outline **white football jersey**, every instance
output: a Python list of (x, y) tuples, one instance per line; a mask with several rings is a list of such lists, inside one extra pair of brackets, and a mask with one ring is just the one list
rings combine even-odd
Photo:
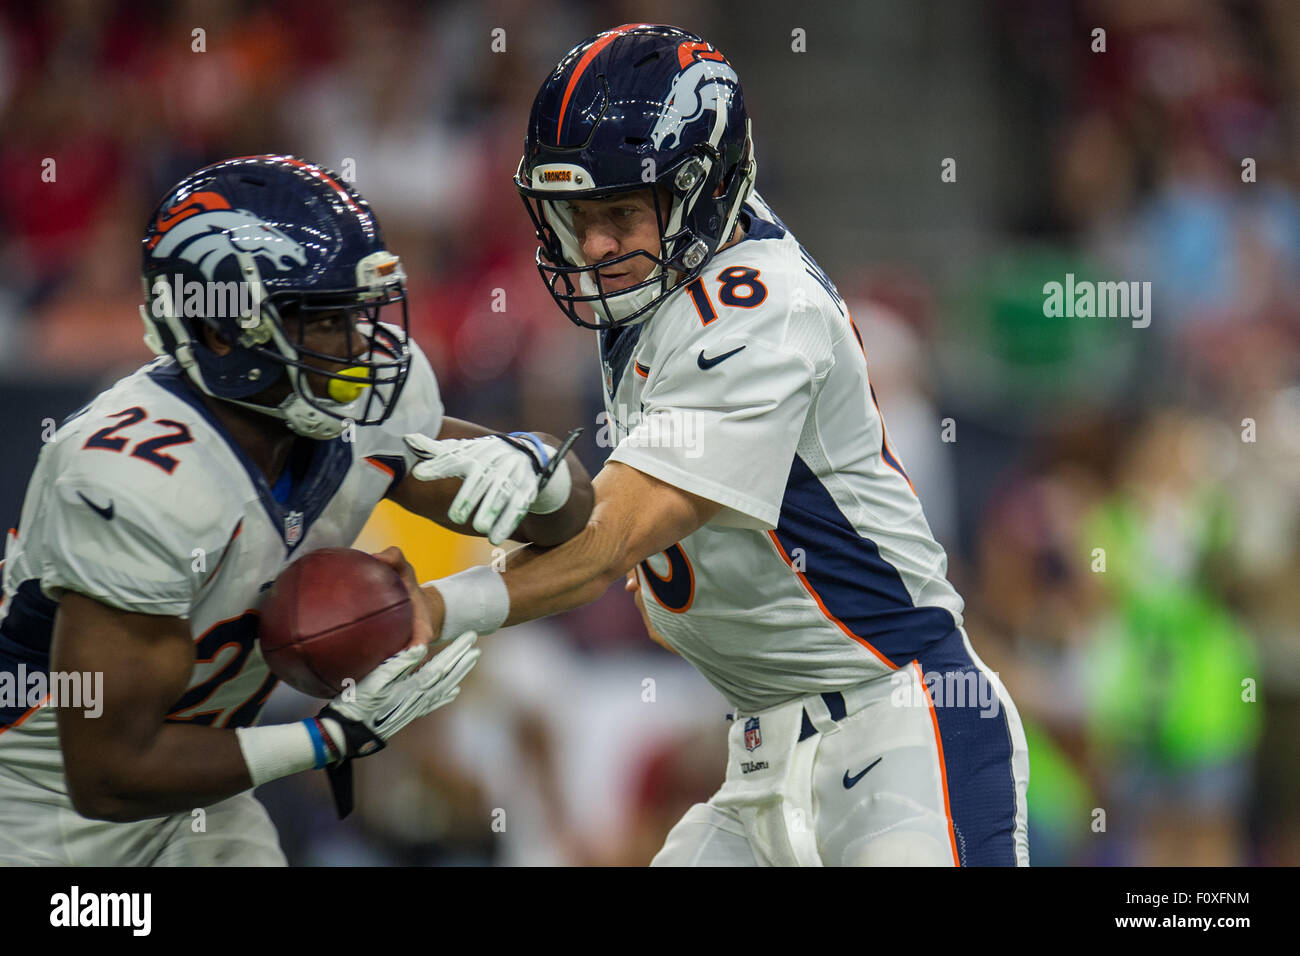
[(673, 293), (645, 323), (599, 334), (611, 459), (725, 506), (715, 518), (672, 548), (641, 563), (639, 573), (648, 614), (657, 632), (738, 707), (750, 713), (802, 695), (845, 688), (904, 666), (925, 647), (952, 634), (961, 623), (962, 601), (946, 578), (947, 555), (934, 539), (902, 463), (893, 455), (869, 380), (864, 346), (835, 286), (756, 193), (741, 218), (747, 237), (715, 256), (701, 276)]
[[(403, 478), (415, 459), (401, 439), (409, 432), (438, 435), (444, 414), (435, 375), (423, 352), (413, 342), (410, 374), (391, 417), (381, 425), (357, 426), (333, 441), (298, 440), (290, 464), (297, 476), (282, 506), (262, 474), (210, 413), (173, 359), (161, 358), (115, 384), (65, 421), (40, 455), (26, 495), (18, 528), (8, 538), (3, 571), (3, 602), (0, 606), (0, 672), (47, 672), (55, 610), (62, 591), (73, 590), (122, 610), (188, 619), (197, 655), (189, 687), (170, 709), (168, 720), (231, 728), (252, 725), (275, 684), (256, 643), (259, 604), (274, 580), (296, 557), (319, 548), (351, 545), (379, 501)], [(0, 766), (60, 793), (64, 787), (54, 711), (20, 699), (15, 706), (0, 707)]]

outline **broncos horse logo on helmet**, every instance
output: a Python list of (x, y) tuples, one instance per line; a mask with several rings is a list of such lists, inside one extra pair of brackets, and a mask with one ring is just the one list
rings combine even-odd
[(308, 260), (305, 248), (282, 231), (264, 221), (247, 209), (207, 209), (174, 221), (154, 237), (153, 255), (157, 257), (174, 256), (192, 262), (208, 279), (213, 279), (216, 269), (229, 257), (244, 252), (266, 259), (268, 264), (277, 271), (289, 271), (294, 265), (305, 266)]
[[(628, 24), (588, 38), (568, 53), (542, 85), (531, 108), (524, 149), (514, 182), (535, 225), (540, 243), (536, 264), (549, 292), (568, 317), (581, 326), (602, 329), (644, 321), (665, 298), (701, 273), (718, 249), (729, 240), (743, 205), (752, 191), (757, 167), (738, 75), (720, 52), (698, 36), (668, 25)], [(597, 264), (584, 261), (566, 201), (596, 199), (647, 186), (666, 186), (671, 199), (664, 210), (657, 189), (652, 189), (660, 237), (658, 257), (640, 249)], [(653, 266), (644, 280), (620, 291), (605, 291), (599, 271), (637, 257), (649, 258)], [(595, 312), (594, 322), (579, 312), (580, 306)]]
[(733, 93), (739, 86), (739, 80), (733, 69), (724, 61), (697, 59), (684, 69), (674, 80), (666, 101), (666, 109), (649, 134), (656, 149), (663, 149), (666, 139), (672, 137), (671, 147), (680, 142), (682, 128), (697, 120), (707, 108), (713, 111), (717, 122), (725, 122), (728, 103)]
[[(327, 169), (287, 155), (234, 158), (196, 171), (172, 188), (154, 213), (143, 241), (143, 273), (147, 302), (141, 309), (147, 344), (159, 355), (171, 355), (201, 392), (283, 420), (297, 434), (316, 439), (337, 438), (348, 420), (360, 425), (381, 423), (390, 415), (406, 379), (410, 361), (404, 275), (399, 258), (385, 249), (378, 223), (365, 200)], [(303, 326), (312, 312), (345, 310), (366, 341), (358, 354), (326, 355), (303, 347)], [(225, 314), (179, 315), (175, 288), (194, 282), (213, 284), (245, 283), (252, 289), (247, 310)], [(258, 395), (286, 379), (289, 395), (274, 405), (257, 401)], [(233, 347), (222, 356), (206, 345), (204, 326), (217, 333)], [(314, 394), (307, 375), (328, 378), (331, 399)], [(381, 309), (389, 305), (400, 307), (399, 326), (379, 321)], [(304, 361), (304, 356), (343, 366), (333, 373)]]

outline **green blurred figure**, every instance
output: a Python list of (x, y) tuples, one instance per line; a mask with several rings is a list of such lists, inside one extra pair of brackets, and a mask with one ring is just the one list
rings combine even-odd
[(1197, 469), (1199, 426), (1193, 420), (1162, 416), (1138, 440), (1115, 495), (1100, 502), (1082, 526), (1081, 541), (1098, 582), (1110, 598), (1111, 611), (1099, 625), (1088, 656), (1089, 733), (1095, 766), (1111, 789), (1103, 799), (1108, 831), (1121, 837), (1128, 858), (1107, 861), (1143, 865), (1242, 865), (1241, 817), (1252, 786), (1253, 756), (1264, 716), (1258, 698), (1259, 660), (1253, 640), (1213, 592), (1208, 572), (1230, 533), (1228, 499), (1210, 475)]

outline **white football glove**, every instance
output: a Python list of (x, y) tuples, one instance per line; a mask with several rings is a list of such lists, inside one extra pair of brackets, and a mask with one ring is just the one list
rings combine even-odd
[(470, 630), (460, 636), (418, 670), (428, 651), (426, 645), (409, 647), (388, 658), (350, 689), (332, 700), (317, 716), (338, 755), (327, 768), (340, 818), (346, 816), (352, 808), (351, 759), (370, 755), (384, 748), (387, 740), (413, 720), (449, 703), (460, 693), (459, 684), (474, 666), (482, 652), (473, 646), (478, 634)]
[(507, 540), (528, 513), (546, 514), (556, 511), (567, 502), (571, 489), (571, 479), (567, 463), (561, 459), (548, 478), (545, 473), (557, 451), (530, 434), (521, 432), (510, 435), (494, 435), (471, 439), (434, 439), (418, 434), (406, 434), (405, 443), (421, 460), (410, 473), (419, 480), (426, 481), (457, 477), (462, 479), (462, 484), (448, 511), (448, 517), (454, 523), (463, 525), (474, 512), (473, 528), (496, 546)]
[[(418, 670), (428, 651), (428, 647), (419, 645), (407, 648), (388, 658), (350, 689), (332, 700), (319, 716), (323, 722), (332, 719), (339, 725), (345, 738), (340, 747), (344, 757), (365, 756), (376, 751), (398, 731), (413, 720), (449, 703), (458, 695), (460, 682), (474, 666), (482, 652), (473, 646), (478, 634), (470, 631), (461, 635)], [(359, 724), (373, 740), (358, 741), (346, 729), (349, 724)], [(340, 744), (340, 736), (330, 728), (335, 744)]]

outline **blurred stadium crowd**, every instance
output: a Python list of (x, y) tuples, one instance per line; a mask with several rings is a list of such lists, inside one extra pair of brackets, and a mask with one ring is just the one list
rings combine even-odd
[[(140, 339), (138, 241), (156, 198), (190, 169), (227, 156), (288, 151), (353, 175), (408, 269), (413, 330), (437, 370), (449, 414), (504, 428), (585, 429), (583, 456), (593, 474), (608, 450), (596, 446), (599, 387), (594, 340), (559, 316), (535, 273), (530, 225), (510, 184), (534, 90), (556, 60), (580, 38), (625, 21), (673, 22), (714, 40), (744, 81), (760, 162), (759, 189), (840, 286), (861, 329), (879, 402), (967, 605), (967, 632), (1018, 702), (1031, 746), (1030, 839), (1034, 864), (1295, 864), (1300, 861), (1300, 776), (1292, 742), (1300, 728), (1300, 272), (1300, 6), (1283, 0), (1153, 2), (1004, 0), (983, 5), (895, 2), (794, 12), (780, 3), (394, 2), (189, 0), (0, 2), (0, 422), (15, 442), (0, 487), (0, 508), (15, 519), (45, 417), (60, 419), (94, 391), (150, 357)], [(337, 824), (320, 774), (288, 778), (261, 790), (293, 863), (646, 863), (682, 811), (722, 782), (726, 703), (686, 665), (648, 640), (629, 597), (616, 587), (594, 606), (495, 636), (461, 699), (360, 767), (359, 813)], [(1067, 276), (1151, 282), (1152, 322), (1044, 316), (1043, 285)], [(361, 543), (402, 543), (428, 577), (486, 558), (482, 549), (385, 511)], [(315, 706), (287, 690), (274, 696), (266, 715), (285, 720)], [(943, 158), (956, 158), (956, 182), (939, 181)], [(807, 53), (790, 49), (793, 29), (807, 30)]]

